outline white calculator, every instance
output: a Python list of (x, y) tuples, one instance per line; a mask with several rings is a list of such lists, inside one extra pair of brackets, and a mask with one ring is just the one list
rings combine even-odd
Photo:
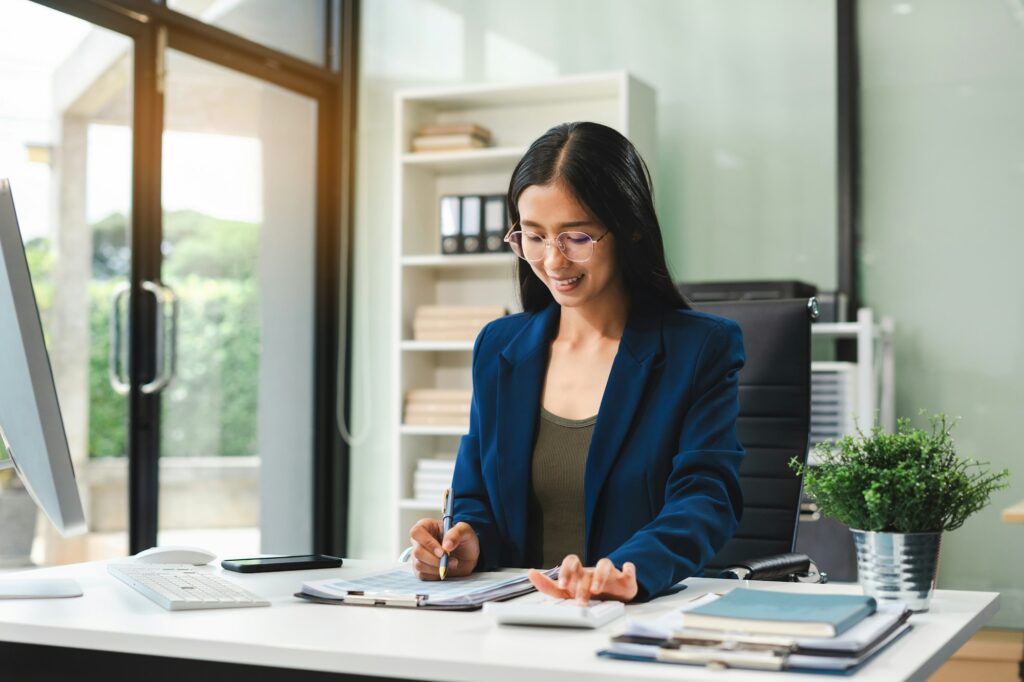
[(589, 606), (584, 607), (578, 606), (575, 599), (561, 599), (547, 598), (539, 601), (529, 601), (515, 600), (504, 602), (486, 602), (483, 607), (483, 612), (502, 624), (545, 626), (579, 628), (598, 628), (624, 615), (624, 603), (617, 601), (591, 601)]

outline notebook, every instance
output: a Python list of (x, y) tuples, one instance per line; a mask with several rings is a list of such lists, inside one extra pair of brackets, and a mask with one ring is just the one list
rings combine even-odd
[[(315, 602), (336, 604), (411, 607), (450, 610), (471, 610), (481, 608), (485, 602), (506, 600), (535, 590), (525, 573), (493, 572), (474, 573), (468, 576), (438, 581), (424, 581), (415, 576), (411, 566), (407, 565), (386, 571), (349, 579), (330, 579), (306, 582), (295, 596)], [(558, 569), (554, 568), (544, 572), (548, 577), (556, 578)]]
[(825, 653), (821, 651), (804, 653), (800, 651), (783, 652), (776, 649), (764, 649), (682, 646), (677, 643), (648, 644), (628, 641), (628, 636), (615, 637), (608, 648), (598, 651), (598, 656), (622, 660), (679, 664), (704, 665), (742, 669), (824, 671), (849, 672), (862, 665), (913, 627), (904, 619), (865, 649), (858, 651)]
[(875, 599), (866, 596), (813, 594), (736, 588), (720, 598), (687, 611), (683, 617), (683, 627), (755, 634), (782, 635), (797, 637), (836, 637), (876, 611)]
[(628, 621), (625, 633), (612, 638), (610, 646), (598, 652), (599, 656), (634, 661), (722, 666), (736, 668), (770, 670), (810, 670), (848, 672), (860, 666), (910, 629), (908, 608), (902, 603), (882, 604), (875, 612), (834, 638), (797, 638), (778, 635), (757, 635), (685, 628), (679, 631), (679, 623), (687, 612), (722, 599), (719, 594), (707, 593), (655, 618), (635, 618)]

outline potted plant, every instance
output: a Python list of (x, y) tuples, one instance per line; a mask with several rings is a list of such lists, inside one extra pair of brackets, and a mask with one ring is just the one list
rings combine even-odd
[(816, 464), (801, 465), (795, 458), (789, 463), (804, 479), (805, 489), (824, 515), (833, 517), (851, 528), (857, 553), (858, 578), (866, 594), (877, 599), (905, 602), (913, 612), (927, 611), (933, 591), (942, 532), (958, 529), (967, 518), (987, 505), (992, 492), (1007, 486), (1008, 470), (990, 474), (984, 463), (957, 456), (951, 431), (956, 422), (939, 413), (930, 418), (931, 431), (912, 427), (909, 419), (899, 418), (896, 433), (887, 433), (877, 426), (867, 435), (858, 430), (857, 434), (815, 446)]

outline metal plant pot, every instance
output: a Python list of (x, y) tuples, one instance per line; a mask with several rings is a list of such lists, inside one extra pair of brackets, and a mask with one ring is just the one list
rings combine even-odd
[(903, 601), (914, 612), (927, 611), (933, 592), (940, 548), (941, 532), (905, 533), (873, 532), (851, 529), (857, 554), (858, 570), (858, 580), (867, 595), (881, 601)]

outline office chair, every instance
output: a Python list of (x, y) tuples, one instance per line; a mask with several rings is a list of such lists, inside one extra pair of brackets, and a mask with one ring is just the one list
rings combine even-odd
[(694, 306), (699, 310), (734, 320), (742, 329), (747, 360), (739, 375), (739, 413), (737, 423), (738, 437), (746, 452), (740, 471), (744, 508), (742, 519), (734, 536), (705, 567), (705, 576), (759, 580), (785, 580), (805, 582), (826, 582), (827, 578), (807, 555), (794, 553), (802, 490), (802, 479), (788, 466), (791, 458), (806, 463), (810, 425), (811, 348), (811, 323), (818, 315), (816, 298), (801, 299), (707, 302)]

